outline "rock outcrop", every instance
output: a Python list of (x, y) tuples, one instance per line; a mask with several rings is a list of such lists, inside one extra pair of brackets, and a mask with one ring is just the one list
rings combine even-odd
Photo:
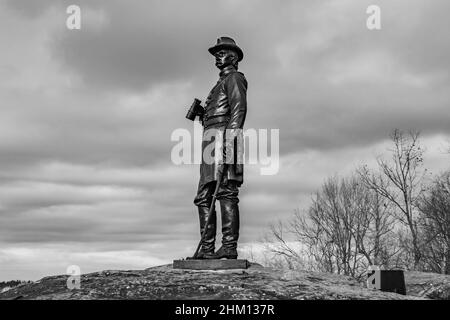
[(430, 299), (441, 300), (450, 300), (450, 275), (445, 275), (433, 273), (428, 273), (411, 271), (405, 273), (405, 281), (407, 285), (408, 294), (416, 296), (425, 297)]
[[(366, 289), (365, 285), (349, 277), (331, 274), (265, 268), (253, 263), (250, 268), (245, 270), (209, 271), (193, 271), (172, 269), (171, 265), (160, 266), (142, 270), (116, 271), (111, 270), (81, 275), (81, 288), (71, 290), (67, 288), (68, 275), (51, 276), (32, 283), (23, 284), (0, 294), (0, 299), (240, 299), (346, 299), (419, 299), (424, 298), (410, 295), (406, 296)], [(417, 295), (425, 295), (426, 284), (420, 292), (417, 284), (410, 293)]]

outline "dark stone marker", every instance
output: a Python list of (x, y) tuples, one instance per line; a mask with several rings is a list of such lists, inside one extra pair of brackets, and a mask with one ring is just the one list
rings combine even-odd
[(224, 260), (218, 259), (192, 259), (188, 260), (173, 260), (173, 269), (180, 269), (203, 270), (217, 270), (240, 269), (247, 269), (250, 265), (249, 260), (239, 259), (228, 259)]
[[(406, 295), (406, 288), (405, 283), (404, 274), (403, 270), (378, 270), (380, 273), (380, 289), (381, 291), (397, 293), (398, 294)], [(368, 277), (370, 277), (374, 271), (370, 273), (369, 272)]]

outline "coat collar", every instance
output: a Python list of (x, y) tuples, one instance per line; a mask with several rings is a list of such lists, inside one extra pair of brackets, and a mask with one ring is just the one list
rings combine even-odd
[(236, 72), (237, 71), (235, 67), (231, 65), (228, 66), (221, 70), (219, 74), (220, 78), (222, 78), (233, 72)]

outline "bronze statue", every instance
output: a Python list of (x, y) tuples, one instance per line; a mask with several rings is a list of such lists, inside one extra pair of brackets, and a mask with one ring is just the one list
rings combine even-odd
[[(243, 182), (243, 163), (235, 160), (243, 153), (243, 139), (236, 139), (242, 132), (246, 116), (247, 108), (246, 96), (247, 84), (244, 74), (238, 71), (238, 64), (243, 58), (243, 52), (236, 44), (234, 40), (228, 37), (221, 37), (213, 47), (209, 48), (209, 52), (215, 56), (215, 65), (220, 70), (218, 82), (209, 93), (203, 109), (199, 109), (200, 101), (195, 100), (191, 108), (192, 112), (190, 116), (200, 115), (204, 129), (202, 143), (202, 162), (200, 166), (200, 178), (194, 203), (198, 208), (202, 238), (194, 258), (199, 259), (237, 259), (237, 244), (239, 236), (239, 215), (238, 198), (239, 188)], [(208, 130), (220, 130), (224, 133), (223, 150), (224, 161), (220, 163), (205, 161), (205, 149), (216, 137), (207, 134)], [(213, 197), (215, 191), (220, 204), (222, 223), (222, 246), (215, 253), (216, 225), (216, 216), (214, 208)], [(230, 132), (230, 136), (224, 132)], [(233, 137), (231, 140), (226, 137)]]

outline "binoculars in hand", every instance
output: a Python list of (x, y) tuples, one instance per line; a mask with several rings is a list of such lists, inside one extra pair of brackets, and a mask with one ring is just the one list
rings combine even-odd
[(194, 101), (189, 109), (187, 113), (186, 118), (192, 121), (194, 121), (197, 115), (199, 117), (201, 121), (204, 114), (204, 108), (200, 105), (201, 101), (200, 100), (195, 98)]

